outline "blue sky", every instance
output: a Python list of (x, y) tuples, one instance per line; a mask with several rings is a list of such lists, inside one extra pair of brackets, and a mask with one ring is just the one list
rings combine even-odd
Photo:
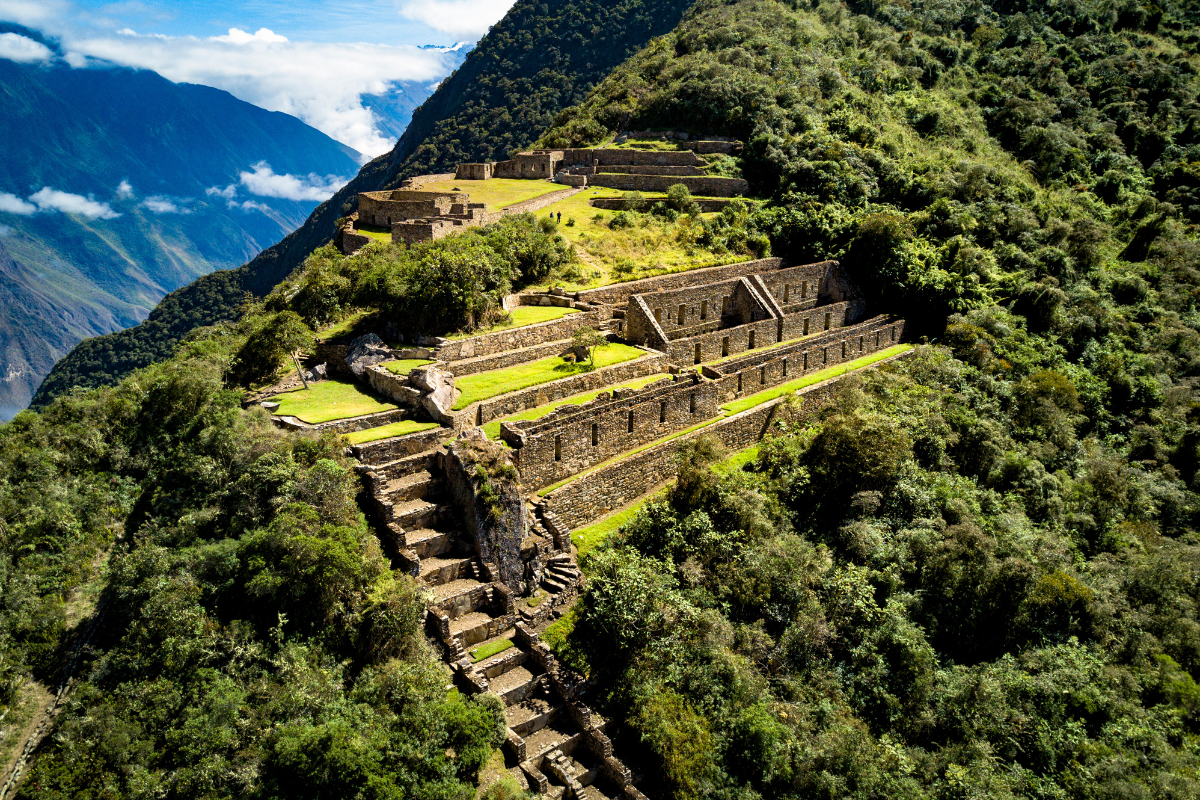
[(336, 2), (251, 0), (222, 0), (161, 2), (81, 0), (0, 0), (0, 20), (18, 23), (59, 40), (64, 56), (51, 59), (37, 43), (11, 34), (0, 35), (0, 57), (27, 63), (57, 60), (79, 69), (111, 63), (154, 70), (170, 80), (213, 86), (266, 109), (289, 113), (370, 157), (386, 152), (394, 142), (377, 129), (372, 113), (360, 102), (363, 95), (385, 94), (406, 82), (432, 88), (456, 67), (459, 54), (421, 48), (426, 44), (445, 48), (458, 42), (475, 43), (507, 10), (514, 0), (340, 0)]
[(460, 31), (434, 28), (415, 15), (403, 16), (402, 9), (416, 5), (384, 0), (377, 2), (322, 2), (318, 0), (294, 0), (290, 2), (276, 2), (272, 0), (245, 0), (239, 3), (228, 0), (153, 2), (106, 2), (102, 0), (79, 0), (78, 4), (96, 17), (112, 19), (116, 29), (128, 27), (140, 33), (207, 38), (224, 34), (231, 28), (254, 31), (264, 27), (293, 41), (382, 43), (392, 45), (450, 45), (459, 40)]

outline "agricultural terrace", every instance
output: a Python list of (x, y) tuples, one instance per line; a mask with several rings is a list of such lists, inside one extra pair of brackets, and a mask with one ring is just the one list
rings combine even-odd
[(311, 425), (398, 409), (395, 404), (380, 401), (360, 384), (335, 380), (325, 380), (310, 384), (309, 388), (296, 390), (275, 395), (272, 400), (281, 404), (276, 413), (282, 416), (292, 416)]
[(483, 431), (494, 441), (500, 438), (501, 422), (529, 421), (536, 420), (548, 415), (562, 405), (573, 404), (582, 404), (593, 400), (603, 392), (611, 392), (619, 389), (632, 390), (638, 389), (669, 376), (664, 373), (657, 373), (616, 385), (567, 397), (512, 415), (494, 420), (482, 426)]
[(501, 330), (517, 328), (558, 319), (569, 314), (578, 313), (577, 309), (555, 306), (519, 306), (509, 311), (509, 320), (499, 322), (485, 329), (469, 332), (456, 333), (445, 337), (454, 340), (468, 338)]
[(557, 355), (510, 367), (462, 376), (456, 379), (456, 386), (462, 393), (459, 399), (453, 406), (454, 410), (460, 410), (476, 402), (596, 369), (614, 365), (646, 355), (646, 350), (624, 344), (612, 343), (594, 349), (594, 366), (585, 362), (576, 362)]
[(471, 203), (485, 203), (490, 211), (497, 211), (511, 205), (533, 199), (552, 192), (561, 191), (569, 187), (543, 180), (513, 179), (494, 178), (484, 181), (460, 180), (448, 180), (422, 184), (421, 191), (465, 192), (469, 194)]
[[(574, 245), (583, 263), (583, 280), (562, 285), (572, 291), (675, 272), (697, 269), (756, 258), (758, 254), (747, 247), (712, 246), (707, 240), (703, 225), (696, 219), (682, 214), (675, 221), (642, 213), (620, 212), (595, 208), (588, 203), (593, 198), (622, 198), (627, 192), (603, 187), (588, 187), (583, 191), (553, 203), (536, 213), (540, 216), (562, 213), (562, 221), (557, 232)], [(666, 199), (665, 193), (641, 193), (645, 199), (653, 201)], [(627, 227), (613, 227), (613, 220), (620, 214), (631, 223)], [(720, 214), (700, 214), (700, 219), (712, 224)]]

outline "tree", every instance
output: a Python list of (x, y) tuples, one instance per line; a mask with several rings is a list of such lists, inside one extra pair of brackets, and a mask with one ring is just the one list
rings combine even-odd
[(572, 346), (575, 351), (586, 351), (589, 366), (594, 366), (594, 348), (606, 346), (609, 342), (605, 335), (588, 326), (577, 329), (572, 338)]

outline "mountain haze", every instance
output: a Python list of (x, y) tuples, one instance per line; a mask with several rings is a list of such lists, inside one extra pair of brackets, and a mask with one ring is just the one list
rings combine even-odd
[[(152, 72), (118, 68), (73, 69), (64, 64), (28, 65), (0, 59), (0, 150), (0, 192), (8, 199), (0, 207), (0, 243), (12, 306), (1, 316), (0, 419), (24, 407), (52, 364), (80, 340), (140, 323), (165, 294), (205, 274), (242, 263), (301, 224), (320, 198), (311, 185), (338, 185), (357, 170), (360, 154), (286, 114), (265, 111), (211, 87), (173, 83)], [(302, 189), (280, 183), (283, 175), (302, 176)]]
[[(563, 108), (583, 100), (598, 81), (657, 35), (671, 31), (687, 9), (691, 0), (569, 0), (555, 5), (519, 0), (476, 46), (461, 65), (413, 114), (412, 121), (392, 151), (369, 162), (349, 184), (315, 210), (301, 227), (230, 276), (204, 279), (182, 291), (210, 297), (200, 312), (200, 325), (232, 318), (245, 291), (261, 297), (334, 235), (337, 219), (353, 210), (358, 193), (394, 186), (411, 175), (452, 170), (458, 162), (503, 158), (510, 152), (529, 145)], [(127, 367), (142, 366), (170, 355), (176, 341), (193, 323), (162, 314), (156, 330), (171, 332), (167, 338), (152, 336), (148, 328), (134, 328), (81, 344), (57, 365), (33, 399), (35, 405), (43, 404), (73, 386), (102, 386), (125, 374)], [(202, 305), (181, 299), (182, 304), (200, 309)]]

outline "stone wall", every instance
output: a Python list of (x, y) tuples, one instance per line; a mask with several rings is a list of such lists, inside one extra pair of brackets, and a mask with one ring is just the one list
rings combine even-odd
[(513, 155), (510, 160), (497, 162), (493, 165), (492, 173), (494, 178), (525, 179), (534, 179), (539, 178), (548, 179), (555, 175), (563, 159), (562, 151), (545, 151), (524, 152)]
[[(683, 443), (700, 436), (713, 435), (731, 450), (741, 450), (753, 445), (767, 433), (778, 406), (787, 399), (780, 398), (654, 447), (586, 474), (548, 494), (546, 498), (554, 512), (564, 524), (574, 529), (587, 525), (608, 513), (637, 499), (675, 474), (675, 456)], [(834, 397), (839, 384), (854, 375), (848, 374), (808, 387), (798, 393), (803, 402), (799, 413), (802, 419), (810, 419)], [(880, 363), (887, 363), (909, 355), (910, 351)]]
[(602, 394), (588, 404), (563, 406), (543, 419), (502, 424), (502, 436), (514, 449), (514, 458), (526, 487), (540, 488), (572, 475), (619, 454), (716, 416), (718, 409), (718, 386), (693, 372), (637, 390)]
[(534, 198), (507, 206), (500, 212), (505, 216), (523, 213), (530, 213), (535, 212), (577, 193), (578, 189), (574, 188), (569, 188), (549, 193)]
[[(626, 332), (631, 341), (642, 341), (637, 336), (649, 326), (649, 321), (640, 318), (648, 312), (669, 340), (691, 335), (690, 331), (698, 326), (707, 326), (719, 322), (725, 327), (770, 318), (773, 314), (764, 300), (745, 277), (642, 294), (632, 297), (626, 312)], [(634, 302), (639, 297), (642, 303)]]
[(786, 305), (811, 299), (817, 299), (825, 288), (829, 274), (840, 266), (835, 260), (818, 264), (797, 266), (762, 274), (761, 279), (780, 305)]
[(464, 163), (457, 166), (454, 176), (455, 180), (486, 180), (493, 177), (493, 163), (489, 162), (483, 163)]
[(360, 379), (365, 381), (373, 390), (399, 405), (409, 408), (419, 408), (421, 404), (422, 394), (419, 390), (409, 384), (408, 377), (394, 374), (382, 366), (368, 366), (364, 371)]
[(668, 165), (608, 165), (596, 168), (598, 173), (613, 174), (634, 174), (680, 176), (700, 176), (705, 174), (702, 167), (691, 165), (682, 166)]
[[(709, 213), (720, 212), (734, 202), (743, 202), (752, 208), (757, 204), (753, 201), (733, 198), (728, 199), (716, 198), (693, 198), (702, 213)], [(591, 206), (599, 209), (617, 211), (626, 210), (626, 202), (624, 198), (594, 198), (589, 201)], [(647, 202), (651, 204), (658, 201), (652, 198), (646, 198)]]
[(506, 351), (448, 364), (446, 368), (458, 376), (468, 375), (486, 371), (505, 368), (553, 356), (561, 355), (570, 348), (568, 343), (561, 341), (551, 341), (540, 344), (529, 346), (521, 350)]
[(626, 362), (554, 381), (486, 400), (460, 413), (458, 427), (464, 427), (484, 424), (498, 418), (508, 416), (578, 394), (605, 388), (620, 383), (655, 374), (666, 373), (668, 365), (666, 356), (657, 352), (649, 352), (646, 356)]
[(352, 446), (351, 450), (355, 457), (365, 464), (380, 465), (428, 450), (450, 436), (453, 432), (443, 428), (434, 428), (414, 434)]
[(784, 263), (782, 258), (772, 257), (751, 261), (687, 271), (677, 272), (598, 288), (577, 293), (577, 299), (585, 302), (612, 305), (620, 305), (626, 303), (632, 295), (693, 286), (698, 284), (716, 282), (780, 269)]
[(583, 327), (598, 327), (599, 315), (595, 311), (569, 314), (556, 320), (449, 341), (436, 349), (436, 359), (448, 362), (506, 352), (571, 338), (575, 331)]
[(451, 205), (458, 203), (465, 204), (470, 201), (467, 193), (428, 191), (417, 189), (401, 189), (397, 190), (360, 193), (358, 197), (358, 209), (359, 219), (365, 224), (388, 227), (397, 221), (449, 213)]
[(789, 345), (760, 353), (749, 353), (745, 356), (703, 369), (704, 375), (717, 379), (722, 403), (742, 396), (752, 394), (811, 373), (885, 349), (902, 341), (905, 330), (905, 322), (888, 316), (880, 316), (858, 325), (842, 328)]
[(749, 183), (743, 179), (712, 176), (664, 176), (658, 175), (601, 173), (588, 177), (588, 185), (628, 191), (665, 192), (673, 185), (684, 184), (692, 194), (719, 197), (732, 197), (744, 195), (749, 192)]
[(277, 424), (287, 429), (294, 430), (317, 431), (332, 431), (340, 434), (344, 434), (389, 424), (411, 418), (411, 413), (408, 409), (400, 408), (357, 417), (314, 424), (306, 423), (294, 417), (286, 416), (277, 418)]
[(708, 362), (736, 354), (766, 347), (821, 331), (839, 328), (845, 323), (845, 304), (835, 304), (785, 316), (781, 319), (771, 319), (700, 333), (671, 341), (665, 346), (672, 363), (680, 366)]
[(562, 151), (562, 165), (567, 166), (688, 166), (705, 167), (708, 163), (699, 158), (691, 150), (674, 151), (640, 150), (609, 148), (595, 149), (566, 149)]

